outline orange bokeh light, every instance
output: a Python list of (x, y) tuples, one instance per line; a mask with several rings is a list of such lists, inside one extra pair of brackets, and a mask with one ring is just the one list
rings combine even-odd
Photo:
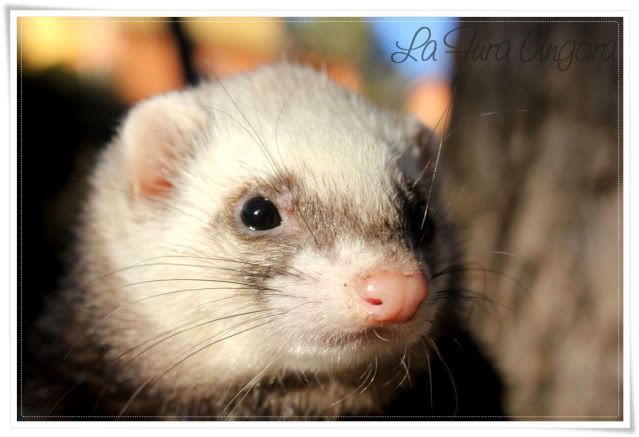
[(450, 121), (452, 114), (452, 108), (450, 108), (452, 93), (450, 86), (447, 82), (441, 81), (421, 81), (411, 91), (407, 99), (406, 105), (407, 111), (414, 115), (428, 126), (433, 127), (436, 133), (441, 137)]

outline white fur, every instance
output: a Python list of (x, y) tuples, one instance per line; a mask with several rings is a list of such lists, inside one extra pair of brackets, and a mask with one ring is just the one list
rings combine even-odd
[[(253, 290), (240, 290), (233, 284), (198, 282), (189, 279), (233, 280), (233, 274), (220, 268), (233, 268), (237, 264), (181, 256), (241, 258), (235, 238), (230, 232), (211, 235), (210, 219), (231, 207), (223, 200), (254, 176), (273, 176), (275, 171), (262, 147), (266, 147), (276, 164), (301, 177), (319, 199), (329, 204), (337, 189), (352, 199), (352, 208), (361, 212), (362, 219), (389, 212), (390, 175), (387, 167), (417, 128), (415, 124), (382, 111), (332, 84), (327, 78), (308, 69), (282, 65), (262, 68), (254, 73), (223, 80), (224, 88), (216, 83), (152, 99), (131, 112), (120, 134), (104, 154), (93, 180), (94, 187), (81, 240), (90, 270), (97, 276), (121, 270), (91, 282), (91, 300), (103, 316), (115, 311), (99, 322), (100, 335), (114, 357), (149, 339), (148, 345), (172, 332), (219, 317), (268, 309), (277, 314), (271, 323), (239, 335), (242, 330), (267, 321), (269, 312), (230, 318), (201, 326), (162, 341), (135, 359), (129, 360), (144, 347), (124, 357), (123, 371), (140, 382), (172, 369), (165, 377), (152, 383), (180, 393), (203, 391), (221, 381), (247, 381), (257, 374), (272, 375), (284, 370), (332, 371), (364, 365), (375, 357), (400, 351), (418, 338), (433, 315), (434, 308), (425, 306), (413, 320), (395, 330), (393, 342), (375, 344), (363, 350), (327, 345), (321, 339), (359, 330), (361, 326), (350, 314), (343, 284), (366, 269), (391, 262), (404, 267), (418, 268), (412, 254), (402, 251), (390, 262), (379, 245), (359, 239), (338, 238), (336, 249), (329, 254), (317, 252), (311, 241), (293, 257), (290, 268), (305, 272), (308, 277), (277, 276), (269, 280), (267, 286), (285, 291), (293, 297), (269, 296), (258, 305), (249, 295)], [(137, 173), (168, 166), (173, 189), (160, 197), (149, 198), (130, 193), (131, 181), (141, 176)], [(145, 167), (141, 162), (163, 160), (161, 150), (154, 147), (167, 138), (179, 148), (179, 162)], [(178, 366), (171, 367), (183, 357), (209, 344)], [(239, 334), (226, 341), (212, 343), (231, 334)], [(192, 290), (207, 287), (226, 287), (219, 290)], [(238, 326), (256, 316), (264, 318)], [(191, 291), (169, 294), (183, 288)], [(296, 232), (304, 232), (298, 222)]]

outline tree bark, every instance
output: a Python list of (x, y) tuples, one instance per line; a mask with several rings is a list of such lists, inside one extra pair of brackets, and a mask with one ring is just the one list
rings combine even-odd
[[(508, 414), (591, 420), (620, 419), (622, 410), (622, 292), (622, 224), (622, 68), (621, 19), (606, 18), (599, 22), (576, 23), (484, 22), (467, 18), (459, 26), (467, 26), (456, 46), (468, 47), (473, 29), (475, 42), (488, 54), (484, 60), (476, 59), (480, 49), (457, 53), (453, 115), (442, 151), (444, 183), (453, 219), (460, 223), (466, 242), (469, 288), (490, 298), (493, 304), (471, 304), (470, 323), (495, 358), (506, 380)], [(560, 47), (561, 62), (537, 56), (526, 62), (538, 46), (547, 48)], [(510, 58), (498, 57), (497, 50), (487, 51), (486, 45), (510, 41)], [(588, 43), (593, 47), (607, 46), (612, 55), (594, 51), (592, 57), (586, 57)], [(575, 48), (571, 63), (568, 56), (571, 47)]]

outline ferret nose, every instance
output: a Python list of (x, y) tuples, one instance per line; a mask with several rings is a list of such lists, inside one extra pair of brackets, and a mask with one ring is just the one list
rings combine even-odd
[(371, 273), (355, 281), (351, 289), (356, 312), (369, 323), (379, 323), (383, 324), (400, 323), (410, 320), (415, 314), (421, 302), (428, 297), (428, 285), (422, 272), (407, 273), (399, 271), (384, 271)]

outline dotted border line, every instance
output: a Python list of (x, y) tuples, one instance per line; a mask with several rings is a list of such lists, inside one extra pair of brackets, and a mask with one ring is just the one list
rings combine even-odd
[[(207, 18), (179, 19), (175, 20), (151, 18), (113, 19), (104, 19), (93, 17), (79, 17), (71, 19), (66, 18), (55, 21), (59, 22), (98, 21), (107, 22), (140, 23), (208, 22), (229, 23), (252, 23), (275, 22), (300, 23), (358, 23), (391, 22), (445, 22), (478, 23), (617, 23), (617, 92), (618, 96), (617, 115), (617, 161), (618, 239), (617, 316), (617, 344), (618, 348), (617, 381), (618, 403), (616, 416), (534, 416), (413, 416), (275, 416), (213, 416), (209, 415), (195, 416), (190, 415), (182, 416), (169, 415), (141, 416), (91, 416), (23, 415), (23, 312), (23, 275), (22, 256), (20, 260), (20, 368), (20, 418), (130, 418), (272, 418), (276, 417), (289, 418), (304, 418), (310, 420), (314, 418), (424, 418), (459, 419), (468, 418), (501, 419), (509, 418), (518, 419), (552, 418), (563, 419), (621, 419), (622, 393), (621, 389), (622, 357), (621, 337), (622, 327), (622, 279), (623, 269), (621, 265), (622, 238), (622, 191), (620, 170), (622, 165), (621, 154), (621, 52), (622, 43), (620, 29), (623, 17), (617, 20), (596, 19), (584, 20), (466, 20), (462, 19), (446, 20), (412, 18), (398, 19), (387, 19), (383, 18), (350, 20), (338, 19), (294, 19), (286, 18), (254, 19), (250, 17), (243, 19)], [(22, 151), (23, 139), (23, 43), (20, 47), (20, 207), (19, 215), (20, 227), (20, 253), (23, 254), (22, 193), (23, 155)], [(23, 36), (23, 27), (25, 19), (56, 18), (43, 16), (23, 16), (15, 18), (20, 21), (20, 42)]]
[(232, 18), (226, 19), (222, 17), (218, 18), (209, 18), (199, 19), (195, 18), (185, 19), (166, 19), (151, 17), (147, 19), (139, 17), (112, 19), (104, 19), (93, 17), (82, 17), (72, 18), (66, 17), (58, 19), (54, 16), (24, 16), (19, 18), (41, 19), (45, 18), (64, 23), (68, 22), (89, 21), (115, 22), (132, 23), (164, 23), (197, 22), (236, 23), (278, 23), (282, 22), (291, 23), (358, 23), (395, 22), (399, 23), (422, 22), (443, 22), (466, 23), (615, 23), (619, 24), (618, 20), (509, 20), (457, 20), (444, 19), (440, 20), (434, 19), (383, 19), (317, 19), (307, 18), (293, 19), (282, 17), (265, 18), (255, 19), (248, 17), (244, 19)]
[(436, 415), (430, 416), (385, 416), (363, 415), (359, 416), (331, 415), (306, 416), (300, 415), (261, 415), (239, 416), (194, 415), (131, 415), (115, 416), (111, 415), (95, 416), (90, 415), (84, 416), (62, 415), (58, 416), (54, 415), (47, 416), (39, 415), (22, 416), (26, 418), (116, 418), (120, 419), (129, 418), (225, 418), (277, 418), (303, 418), (309, 420), (316, 418), (364, 418), (368, 419), (401, 418), (417, 418), (421, 419), (428, 418), (451, 419), (476, 418), (504, 419), (513, 418), (546, 418), (550, 417), (555, 418), (579, 418), (616, 419), (619, 417), (614, 415), (606, 416), (545, 416), (541, 415), (537, 416), (520, 416), (514, 415), (510, 416), (506, 415), (502, 416), (471, 416)]
[[(23, 334), (23, 274), (23, 240), (22, 236), (23, 226), (22, 220), (23, 192), (22, 176), (23, 172), (23, 155), (22, 151), (23, 139), (23, 43), (20, 46), (20, 209), (19, 213), (20, 229), (20, 270), (19, 274), (20, 290), (20, 412), (23, 417), (23, 398), (24, 394), (23, 385), (23, 345), (24, 341)], [(24, 20), (20, 20), (20, 40), (22, 40), (23, 34), (23, 28)]]
[(623, 231), (622, 227), (623, 217), (622, 202), (623, 204), (622, 191), (621, 170), (622, 162), (620, 142), (621, 142), (621, 101), (622, 99), (620, 86), (621, 84), (621, 47), (623, 43), (620, 37), (620, 22), (617, 22), (617, 36), (618, 40), (617, 55), (618, 60), (617, 69), (617, 91), (618, 95), (617, 114), (617, 174), (618, 228), (618, 243), (617, 256), (618, 264), (617, 287), (617, 323), (617, 343), (618, 349), (617, 354), (618, 358), (617, 371), (617, 380), (618, 404), (617, 415), (621, 418), (622, 392), (621, 388), (622, 370), (622, 338), (621, 340), (623, 326), (622, 325), (623, 313), (622, 280), (623, 270), (622, 264), (623, 238)]

